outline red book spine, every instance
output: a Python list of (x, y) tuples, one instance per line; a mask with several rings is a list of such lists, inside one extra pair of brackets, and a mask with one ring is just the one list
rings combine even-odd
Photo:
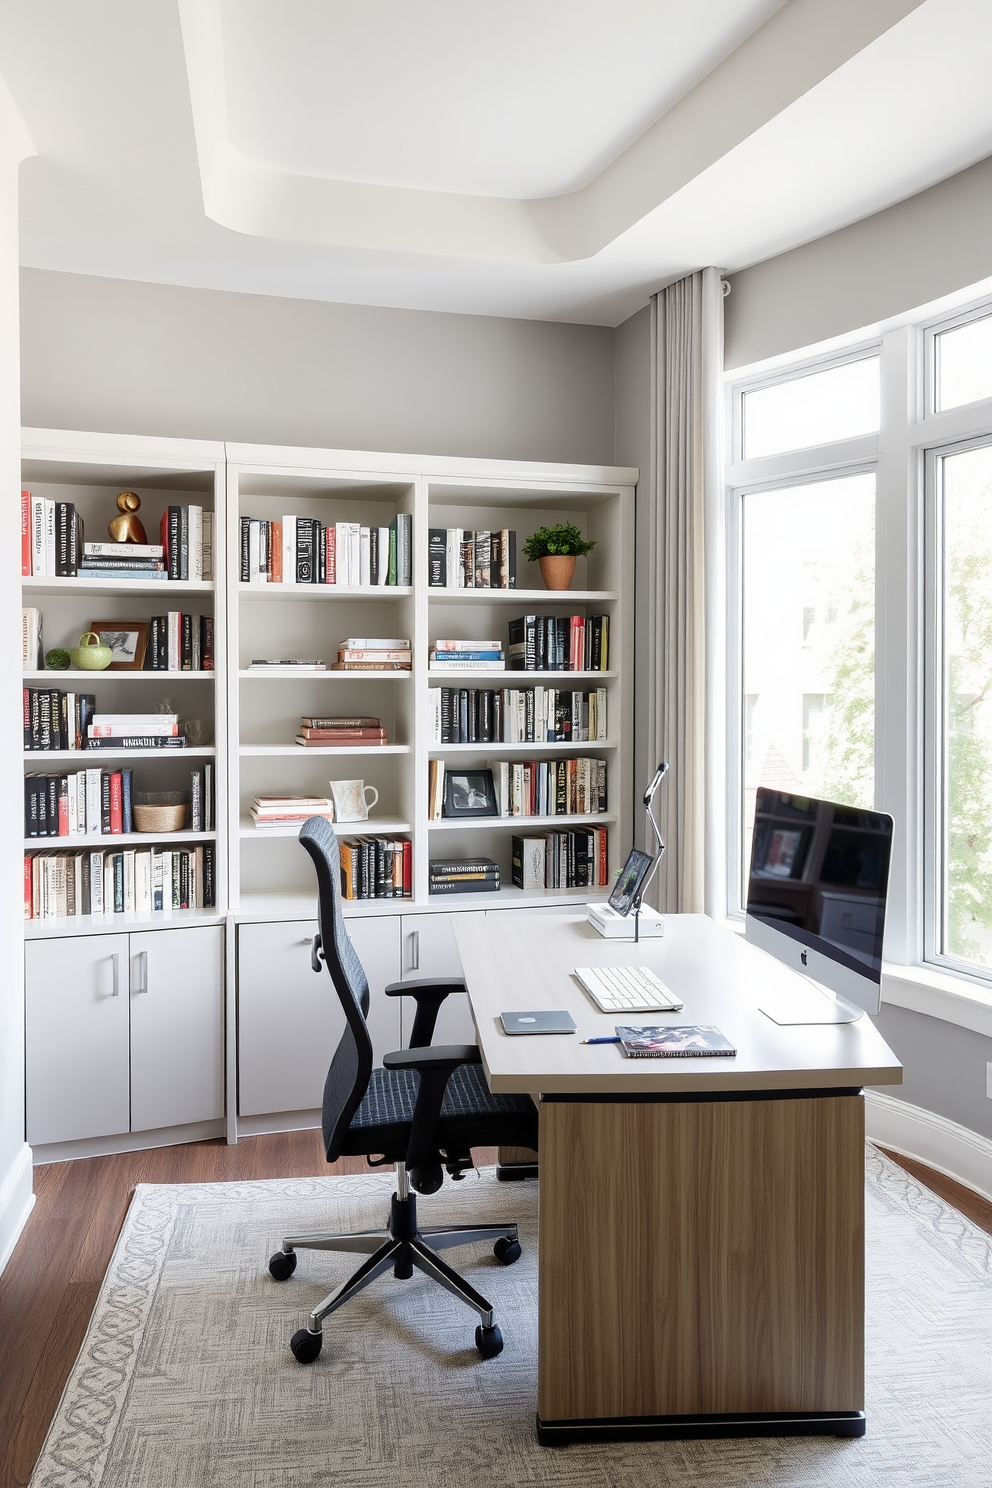
[(23, 879), (24, 901), (24, 917), (27, 921), (33, 917), (32, 868), (32, 858), (29, 854), (24, 857)]
[(115, 771), (110, 774), (110, 831), (113, 835), (122, 833), (123, 827), (122, 786), (122, 777), (120, 771)]
[(325, 530), (326, 554), (326, 584), (336, 584), (337, 580), (336, 571), (336, 529), (334, 523), (329, 523)]
[(404, 840), (402, 846), (402, 884), (404, 897), (412, 897), (412, 842)]
[(598, 887), (606, 887), (608, 883), (607, 850), (607, 832), (605, 827), (597, 828), (598, 841)]
[(67, 781), (63, 777), (57, 800), (58, 830), (58, 837), (68, 836), (70, 831), (68, 811), (68, 792)]
[(31, 576), (32, 572), (31, 515), (31, 492), (22, 489), (21, 494), (21, 548), (22, 576)]

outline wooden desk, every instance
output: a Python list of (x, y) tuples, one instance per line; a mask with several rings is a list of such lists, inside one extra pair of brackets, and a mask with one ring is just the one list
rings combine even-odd
[[(791, 971), (703, 916), (668, 916), (665, 937), (639, 944), (603, 940), (580, 916), (529, 916), (474, 917), (456, 932), (487, 1077), (493, 1091), (527, 1092), (540, 1102), (540, 1208), (538, 1428), (542, 1441), (609, 1435), (674, 1436), (817, 1433), (852, 1436), (864, 1433), (864, 1084), (900, 1083), (902, 1069), (867, 1017), (844, 1026), (778, 1027), (756, 1008), (760, 994), (802, 985)], [(580, 1039), (612, 1033), (615, 1022), (715, 1023), (739, 1049), (736, 1058), (626, 1060), (615, 1045), (584, 1046)], [(570, 973), (576, 965), (648, 964), (686, 1003), (680, 1014), (601, 1015)], [(568, 1008), (578, 1025), (574, 1036), (506, 1037), (499, 1021), (501, 1011)]]

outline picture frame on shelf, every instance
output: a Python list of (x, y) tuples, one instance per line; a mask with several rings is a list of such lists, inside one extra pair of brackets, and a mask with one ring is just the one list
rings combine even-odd
[(97, 634), (101, 644), (110, 648), (113, 653), (113, 659), (106, 670), (143, 670), (150, 624), (147, 620), (92, 620), (89, 625), (89, 630)]
[(450, 819), (485, 817), (494, 817), (499, 815), (492, 769), (446, 770), (444, 778), (443, 817)]

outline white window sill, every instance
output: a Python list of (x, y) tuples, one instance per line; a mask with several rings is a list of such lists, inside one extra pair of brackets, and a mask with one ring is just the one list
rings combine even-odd
[(882, 1003), (909, 1009), (968, 1029), (992, 1038), (992, 991), (978, 982), (943, 972), (933, 967), (914, 967), (883, 963), (882, 986)]

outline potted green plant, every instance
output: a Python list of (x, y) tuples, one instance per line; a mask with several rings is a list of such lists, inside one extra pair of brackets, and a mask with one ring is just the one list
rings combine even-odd
[(596, 541), (584, 539), (578, 526), (570, 523), (560, 523), (553, 526), (542, 527), (526, 538), (524, 554), (527, 561), (538, 561), (546, 588), (554, 590), (564, 590), (569, 588), (573, 578), (577, 557), (587, 555), (596, 545)]

